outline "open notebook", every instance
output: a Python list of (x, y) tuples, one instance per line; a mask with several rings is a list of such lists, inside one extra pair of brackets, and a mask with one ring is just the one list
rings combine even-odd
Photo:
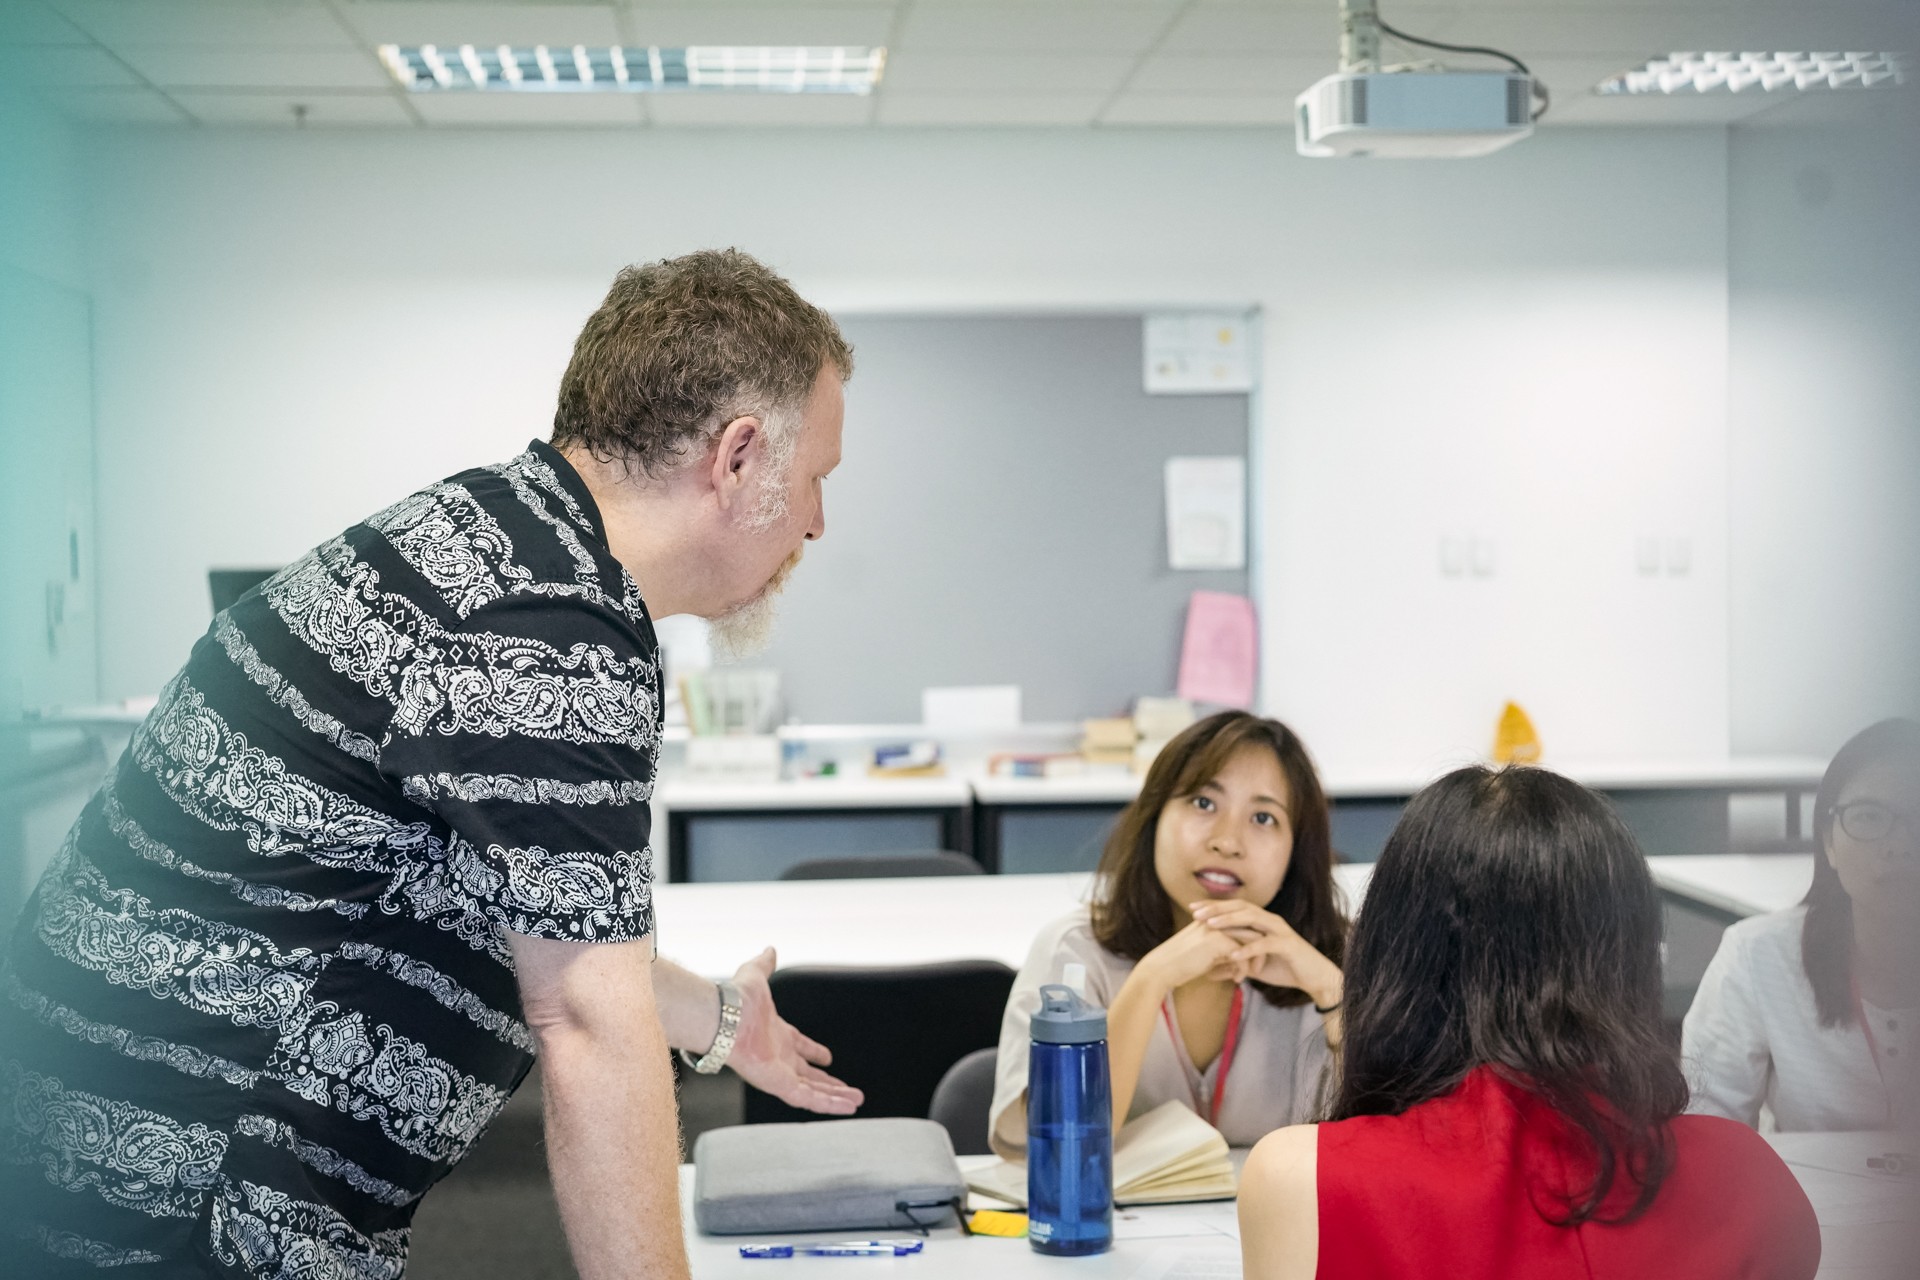
[[(1116, 1204), (1152, 1204), (1224, 1199), (1236, 1196), (1237, 1184), (1227, 1142), (1221, 1133), (1176, 1100), (1170, 1100), (1125, 1124), (1116, 1138), (1113, 1157), (1114, 1197)], [(973, 1190), (1023, 1207), (1026, 1203), (1027, 1168), (1024, 1162), (1001, 1161), (966, 1174), (967, 1185)]]

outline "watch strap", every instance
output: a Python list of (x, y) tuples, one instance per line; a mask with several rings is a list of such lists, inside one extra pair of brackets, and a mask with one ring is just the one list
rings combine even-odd
[(717, 984), (720, 1004), (719, 1025), (714, 1039), (706, 1054), (696, 1058), (684, 1049), (679, 1052), (682, 1060), (698, 1074), (708, 1075), (718, 1073), (726, 1063), (732, 1051), (738, 1032), (741, 1014), (742, 1000), (738, 987), (731, 982), (723, 981)]

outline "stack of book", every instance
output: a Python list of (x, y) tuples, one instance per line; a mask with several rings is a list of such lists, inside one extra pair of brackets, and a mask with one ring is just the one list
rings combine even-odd
[(1134, 750), (1133, 767), (1136, 772), (1145, 773), (1167, 742), (1194, 722), (1196, 717), (1193, 705), (1188, 699), (1173, 697), (1142, 697), (1136, 700), (1133, 722), (1138, 733), (1138, 740)]
[(1116, 767), (1124, 770), (1132, 768), (1138, 734), (1132, 718), (1118, 717), (1084, 721), (1080, 753), (1090, 767)]

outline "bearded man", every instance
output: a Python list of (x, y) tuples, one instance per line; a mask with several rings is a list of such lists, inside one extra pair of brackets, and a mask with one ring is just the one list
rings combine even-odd
[(109, 1266), (124, 1276), (401, 1276), (419, 1198), (465, 1154), (539, 1056), (554, 1184), (578, 1270), (585, 1277), (685, 1275), (677, 1192), (678, 1132), (668, 1048), (816, 1112), (849, 1114), (861, 1096), (823, 1071), (829, 1055), (778, 1017), (767, 991), (770, 950), (718, 986), (656, 957), (648, 837), (664, 688), (652, 619), (682, 612), (712, 619), (718, 644), (742, 652), (765, 637), (773, 592), (824, 524), (821, 483), (838, 462), (849, 349), (832, 320), (750, 256), (711, 251), (624, 270), (581, 334), (561, 386), (551, 442), (426, 488), (328, 540), (217, 616), (65, 841), (24, 912), (0, 968), (0, 1211), (15, 1237), (9, 1275)]

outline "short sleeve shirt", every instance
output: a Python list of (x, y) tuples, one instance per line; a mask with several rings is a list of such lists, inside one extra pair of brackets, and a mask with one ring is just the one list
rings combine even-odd
[(9, 1231), (27, 1240), (26, 1258), (235, 1275), (399, 1276), (416, 1201), (464, 1155), (529, 1069), (535, 1047), (519, 1003), (507, 933), (593, 942), (647, 938), (652, 931), (648, 804), (657, 755), (662, 691), (656, 637), (633, 580), (612, 556), (591, 493), (559, 453), (538, 442), (509, 463), (465, 472), (418, 492), (317, 547), (216, 617), (71, 832), (29, 903), (0, 964), (0, 1175)]

